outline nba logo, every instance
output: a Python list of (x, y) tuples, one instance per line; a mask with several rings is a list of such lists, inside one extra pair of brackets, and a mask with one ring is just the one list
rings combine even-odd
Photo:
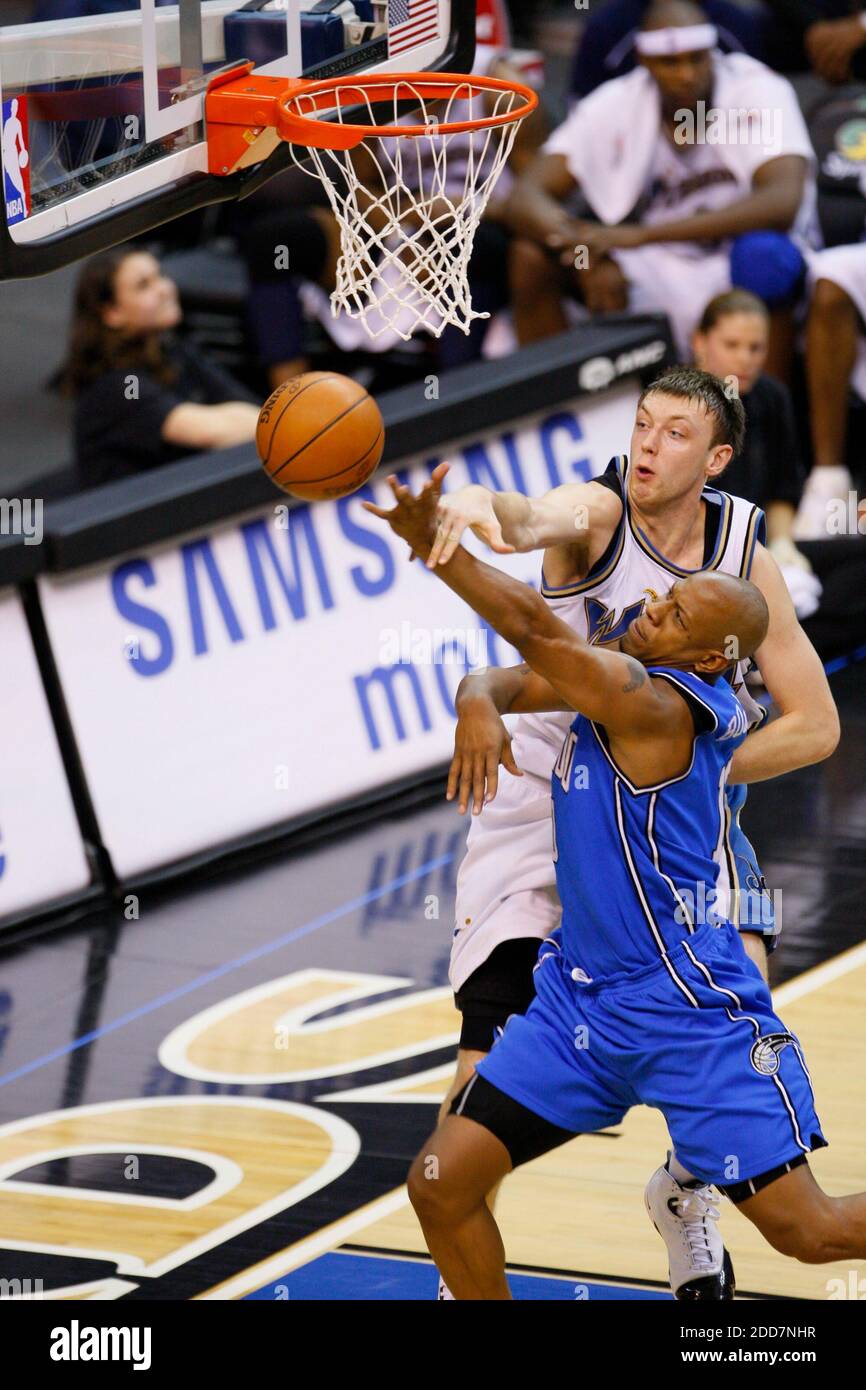
[(30, 194), (30, 177), (26, 97), (14, 97), (3, 102), (0, 117), (2, 121), (2, 155), (5, 207), (7, 224), (12, 225), (28, 217), (31, 209)]

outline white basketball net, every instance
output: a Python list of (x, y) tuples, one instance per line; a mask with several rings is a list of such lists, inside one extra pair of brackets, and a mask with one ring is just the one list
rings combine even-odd
[[(490, 316), (473, 310), (467, 272), (476, 230), (512, 149), (521, 118), (467, 132), (449, 132), (445, 125), (508, 113), (525, 101), (518, 91), (486, 89), (468, 80), (443, 85), (444, 97), (427, 101), (408, 79), (385, 97), (374, 88), (342, 88), (352, 106), (333, 106), (331, 119), (357, 124), (395, 125), (408, 123), (398, 112), (398, 102), (412, 101), (411, 125), (426, 127), (426, 134), (396, 138), (371, 135), (351, 151), (291, 147), (297, 164), (310, 160), (323, 184), (340, 227), (341, 251), (331, 304), (334, 317), (342, 312), (362, 322), (373, 339), (389, 331), (406, 340), (421, 327), (438, 338), (449, 323), (468, 333), (472, 321)], [(300, 92), (291, 103), (297, 115), (318, 116), (311, 98)]]

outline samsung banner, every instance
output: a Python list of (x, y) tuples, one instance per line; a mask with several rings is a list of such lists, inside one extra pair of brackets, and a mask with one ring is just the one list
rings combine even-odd
[(81, 891), (90, 884), (90, 874), (43, 686), (20, 597), (11, 589), (0, 594), (0, 649), (3, 658), (0, 670), (0, 920)]
[[(360, 506), (363, 497), (386, 504), (391, 492), (379, 476), (359, 492), (334, 504), (273, 507), (170, 545), (128, 555), (104, 569), (38, 581), (47, 625), (100, 829), (118, 875), (123, 879), (435, 766), (451, 756), (455, 690), (467, 668), (519, 659), (422, 565), (408, 563), (405, 547)], [(442, 456), (453, 462), (447, 490), (472, 482), (538, 494), (563, 482), (590, 478), (604, 469), (611, 454), (627, 449), (639, 387), (635, 378), (604, 394), (556, 410), (404, 465), (409, 480), (421, 484)], [(541, 558), (536, 554), (495, 558), (513, 575), (537, 584)]]

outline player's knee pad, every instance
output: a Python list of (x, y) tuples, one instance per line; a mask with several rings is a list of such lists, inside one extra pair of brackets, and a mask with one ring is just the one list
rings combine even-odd
[(783, 307), (794, 302), (799, 296), (805, 283), (806, 263), (801, 251), (787, 235), (773, 231), (753, 231), (736, 238), (730, 251), (730, 272), (732, 286), (750, 291), (772, 307)]

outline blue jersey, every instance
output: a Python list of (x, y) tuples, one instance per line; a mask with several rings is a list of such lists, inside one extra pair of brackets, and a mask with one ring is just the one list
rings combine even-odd
[(747, 715), (723, 676), (710, 683), (693, 674), (664, 667), (648, 667), (649, 675), (664, 678), (688, 696), (705, 731), (695, 734), (691, 765), (681, 776), (638, 790), (612, 759), (603, 727), (579, 714), (567, 734), (553, 772), (554, 855), (558, 893), (563, 907), (561, 945), (568, 963), (577, 968), (577, 977), (595, 980), (656, 965), (706, 921), (716, 926), (722, 919), (713, 914), (719, 847), (726, 829), (725, 784), (729, 759), (748, 733)]

